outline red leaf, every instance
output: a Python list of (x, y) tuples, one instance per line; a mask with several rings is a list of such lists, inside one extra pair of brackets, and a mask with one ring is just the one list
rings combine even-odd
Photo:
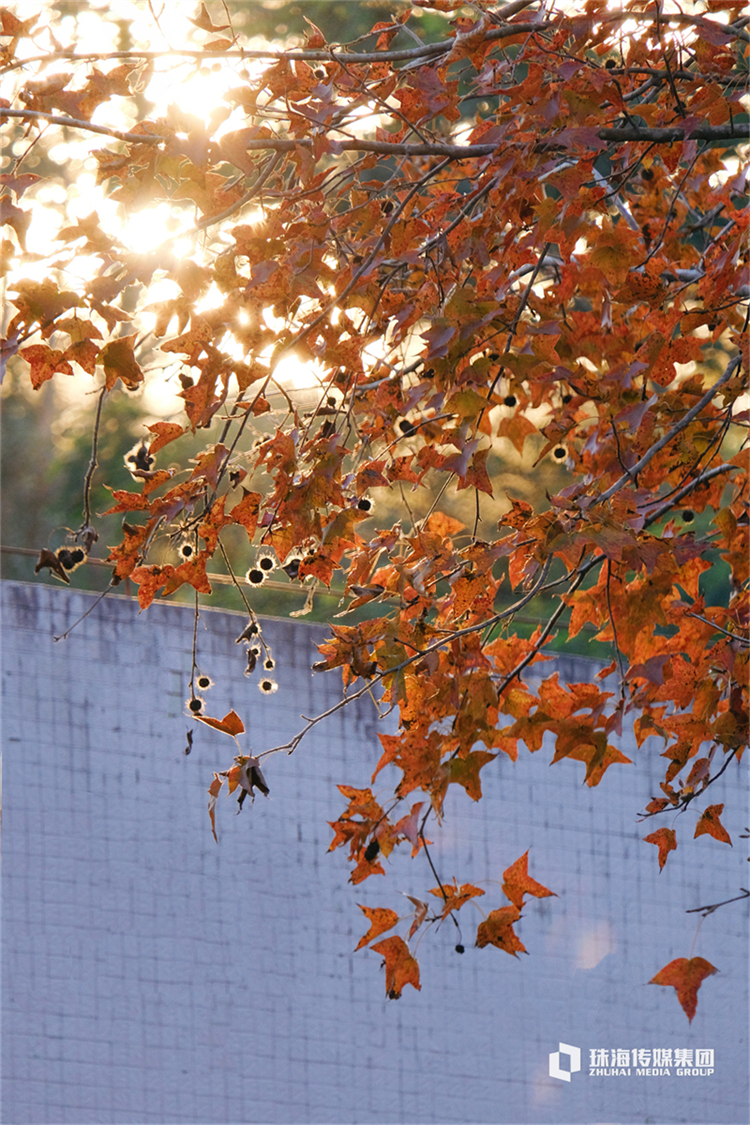
[(538, 898), (552, 896), (556, 897), (555, 893), (530, 878), (527, 871), (528, 851), (503, 872), (503, 892), (510, 901), (520, 910), (523, 906), (523, 896), (527, 894)]
[(218, 719), (199, 715), (193, 716), (198, 720), (213, 728), (233, 736), (244, 733), (245, 729), (242, 721), (233, 709), (221, 719)]
[(257, 526), (259, 509), (261, 498), (260, 493), (246, 491), (243, 487), (243, 499), (230, 510), (229, 515), (234, 522), (242, 525), (247, 532), (249, 539), (252, 541)]
[(663, 827), (643, 839), (647, 842), (651, 843), (657, 846), (659, 850), (659, 866), (661, 871), (665, 866), (669, 852), (677, 849), (676, 835), (675, 830)]
[(657, 973), (648, 983), (674, 987), (677, 992), (677, 998), (691, 1023), (697, 1008), (697, 993), (704, 979), (719, 971), (703, 958), (698, 957), (693, 959), (679, 958), (674, 960)]
[(708, 834), (717, 840), (728, 844), (732, 846), (731, 838), (719, 819), (724, 807), (724, 804), (715, 804), (707, 807), (701, 816), (697, 823), (694, 835), (694, 839), (703, 834)]

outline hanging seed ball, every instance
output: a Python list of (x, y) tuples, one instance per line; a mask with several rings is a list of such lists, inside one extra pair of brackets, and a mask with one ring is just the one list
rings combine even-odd
[(201, 713), (203, 709), (204, 705), (204, 701), (197, 697), (188, 701), (188, 708), (192, 713), (197, 714)]
[(516, 395), (510, 394), (504, 397), (504, 404), (508, 407), (512, 407), (516, 406), (517, 402)]
[(557, 460), (561, 460), (565, 459), (567, 455), (567, 449), (563, 446), (557, 446), (553, 451), (553, 457)]
[(246, 574), (246, 579), (249, 584), (255, 586), (262, 585), (266, 577), (265, 572), (258, 567), (251, 567)]
[(690, 509), (686, 509), (682, 511), (682, 518), (684, 522), (689, 523), (693, 522), (695, 517), (695, 513)]

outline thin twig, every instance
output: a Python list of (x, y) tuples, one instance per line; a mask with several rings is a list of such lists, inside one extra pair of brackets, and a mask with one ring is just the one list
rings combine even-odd
[[(535, 585), (516, 604), (486, 620), (460, 630), (451, 631), (447, 637), (439, 639), (395, 666), (374, 673), (373, 679), (355, 692), (346, 696), (326, 711), (306, 720), (306, 726), (286, 743), (274, 747), (257, 756), (260, 758), (281, 751), (292, 753), (310, 729), (360, 697), (370, 690), (373, 682), (381, 682), (388, 678), (396, 675), (414, 663), (430, 653), (451, 644), (458, 639), (482, 630), (512, 616), (537, 595), (545, 580), (552, 560), (548, 559)], [(556, 618), (553, 614), (553, 623)]]
[(97, 453), (99, 432), (103, 402), (107, 391), (107, 385), (103, 385), (99, 394), (94, 424), (91, 456), (84, 482), (84, 497), (83, 525), (81, 531), (85, 531), (91, 527), (90, 494), (93, 475), (97, 467)]
[(71, 632), (76, 628), (78, 624), (86, 618), (112, 589), (111, 584), (98, 596), (86, 612), (79, 617), (64, 633), (58, 636), (53, 634), (53, 640), (56, 642), (67, 639)]
[(736, 901), (740, 901), (750, 897), (750, 891), (741, 887), (742, 894), (721, 902), (697, 908), (693, 908), (685, 912), (688, 913), (701, 912), (705, 918), (717, 909), (723, 906)]

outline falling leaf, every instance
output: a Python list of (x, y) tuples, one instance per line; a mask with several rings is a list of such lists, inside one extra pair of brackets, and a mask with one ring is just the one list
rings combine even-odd
[(655, 975), (648, 983), (674, 987), (677, 992), (677, 998), (691, 1023), (697, 1008), (697, 994), (705, 978), (719, 971), (702, 957), (690, 958), (679, 958), (672, 961)]

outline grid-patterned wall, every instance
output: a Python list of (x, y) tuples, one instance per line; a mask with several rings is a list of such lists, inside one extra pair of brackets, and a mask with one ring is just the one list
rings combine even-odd
[[(354, 903), (409, 908), (396, 889), (422, 897), (434, 881), (423, 863), (393, 858), (388, 882), (374, 877), (352, 890), (343, 852), (327, 853), (332, 821), (344, 806), (335, 782), (366, 786), (379, 755), (376, 716), (369, 701), (346, 708), (312, 730), (295, 754), (267, 760), (271, 799), (247, 803), (239, 817), (233, 798), (218, 801), (219, 846), (211, 838), (205, 796), (213, 771), (230, 765), (234, 746), (226, 736), (200, 727), (187, 757), (184, 706), (193, 643), (190, 609), (156, 603), (140, 618), (132, 600), (111, 597), (98, 604), (65, 642), (52, 639), (94, 604), (93, 596), (38, 584), (4, 584), (4, 722), (6, 805), (4, 844), (3, 1119), (8, 1125), (293, 1122), (701, 1123), (747, 1122), (747, 913), (738, 902), (698, 923), (685, 909), (734, 896), (747, 878), (746, 814), (734, 794), (739, 771), (729, 770), (711, 792), (712, 804), (723, 801), (734, 850), (705, 836), (693, 843), (687, 815), (680, 823), (679, 846), (659, 875), (655, 849), (640, 841), (655, 825), (635, 821), (658, 781), (659, 747), (637, 749), (628, 733), (620, 745), (639, 767), (612, 767), (594, 791), (582, 784), (583, 766), (566, 760), (549, 769), (550, 753), (522, 754), (515, 766), (503, 755), (482, 772), (486, 799), (477, 807), (460, 791), (431, 850), (444, 878), (497, 881), (508, 864), (530, 848), (530, 872), (559, 896), (531, 902), (517, 928), (529, 957), (470, 946), (476, 910), (464, 927), (465, 955), (456, 954), (454, 926), (430, 930), (419, 944), (423, 991), (406, 988), (400, 1001), (386, 1001), (379, 955), (353, 949), (368, 924)], [(338, 699), (339, 674), (309, 675), (322, 630), (299, 622), (268, 620), (263, 627), (278, 663), (279, 692), (265, 699), (243, 673), (239, 615), (205, 611), (198, 630), (199, 665), (217, 682), (209, 698), (214, 716), (234, 707), (245, 719), (255, 752), (280, 743)], [(712, 1076), (590, 1076), (586, 1067), (591, 1048), (715, 1050)], [(645, 984), (668, 960), (703, 955), (721, 970), (702, 986), (696, 1019), (689, 1026), (672, 990)], [(583, 1070), (566, 1083), (548, 1074), (548, 1056), (561, 1042), (583, 1048)], [(560, 661), (560, 681), (586, 681), (596, 668), (582, 659)], [(503, 904), (499, 886), (486, 881), (486, 911)]]

